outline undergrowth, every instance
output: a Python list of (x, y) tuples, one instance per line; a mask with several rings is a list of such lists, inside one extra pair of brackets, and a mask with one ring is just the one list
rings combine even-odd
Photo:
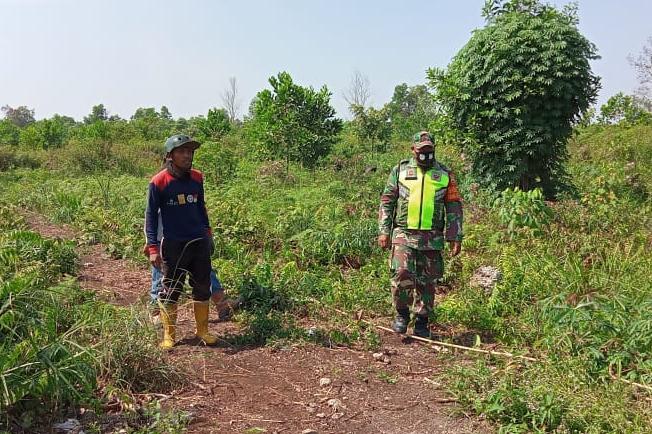
[[(574, 184), (574, 193), (547, 203), (536, 193), (506, 192), (498, 198), (478, 188), (464, 171), (465, 163), (453, 146), (437, 145), (437, 157), (455, 170), (465, 203), (465, 236), (462, 256), (446, 259), (444, 282), (449, 291), (439, 298), (436, 321), (462, 335), (472, 332), (511, 351), (535, 356), (540, 362), (523, 365), (487, 359), (451, 372), (449, 386), (463, 405), (495, 422), (502, 432), (649, 432), (652, 428), (649, 396), (617, 378), (652, 385), (652, 288), (648, 270), (652, 269), (652, 130), (651, 126), (593, 126), (578, 130), (570, 146), (569, 173)], [(402, 142), (378, 154), (332, 155), (319, 169), (307, 170), (293, 165), (287, 177), (282, 163), (251, 161), (236, 148), (207, 147), (204, 151), (220, 153), (203, 157), (196, 163), (215, 180), (206, 184), (207, 205), (217, 245), (213, 261), (228, 292), (243, 298), (243, 310), (237, 317), (245, 332), (227, 338), (236, 345), (276, 345), (307, 340), (327, 345), (359, 345), (370, 349), (379, 343), (377, 335), (334, 311), (361, 312), (368, 318), (391, 316), (387, 255), (374, 244), (378, 198), (391, 167), (408, 155), (408, 145)], [(56, 221), (70, 223), (79, 231), (78, 242), (105, 243), (114, 255), (146, 263), (141, 256), (144, 195), (148, 180), (137, 170), (108, 170), (90, 173), (16, 167), (0, 174), (0, 194), (5, 202), (39, 211)], [(473, 272), (482, 265), (496, 266), (503, 276), (494, 289), (471, 287)], [(57, 244), (50, 248), (61, 252), (61, 262), (32, 265), (60, 276), (68, 263), (65, 248)], [(18, 244), (30, 238), (18, 229), (2, 236)], [(119, 372), (127, 387), (142, 367)], [(131, 161), (151, 175), (156, 169), (151, 161)], [(7, 270), (15, 270), (16, 253), (5, 253)], [(134, 348), (131, 360), (145, 358), (147, 351)], [(312, 318), (320, 318), (320, 328), (307, 327)], [(209, 166), (224, 161), (229, 170)], [(98, 372), (96, 359), (86, 362)], [(102, 336), (90, 328), (87, 336)], [(149, 371), (146, 376), (167, 375)], [(122, 321), (115, 312), (111, 321)], [(16, 276), (12, 285), (22, 285)]]

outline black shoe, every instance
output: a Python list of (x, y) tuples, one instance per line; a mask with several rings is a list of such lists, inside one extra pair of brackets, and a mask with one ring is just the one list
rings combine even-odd
[(399, 311), (396, 316), (392, 324), (392, 331), (403, 334), (407, 332), (407, 329), (409, 321), (409, 311)]
[(428, 325), (428, 316), (417, 316), (415, 323), (413, 335), (423, 338), (431, 339), (430, 331)]

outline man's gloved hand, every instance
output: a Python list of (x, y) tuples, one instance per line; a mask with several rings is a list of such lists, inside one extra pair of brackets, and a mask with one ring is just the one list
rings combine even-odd
[(145, 243), (142, 251), (144, 256), (149, 257), (149, 247), (147, 243)]
[(391, 245), (391, 240), (389, 235), (385, 234), (382, 234), (378, 236), (378, 246), (385, 250), (389, 249)]

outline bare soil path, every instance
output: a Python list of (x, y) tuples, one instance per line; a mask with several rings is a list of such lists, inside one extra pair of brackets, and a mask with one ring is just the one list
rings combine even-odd
[[(192, 383), (164, 398), (164, 406), (190, 412), (192, 417), (188, 433), (300, 433), (310, 429), (317, 433), (402, 433), (487, 433), (493, 431), (487, 422), (455, 414), (455, 404), (436, 380), (456, 358), (435, 353), (432, 349), (390, 333), (383, 334), (379, 354), (347, 348), (330, 348), (309, 344), (280, 348), (234, 346), (222, 340), (216, 347), (199, 346), (192, 337), (194, 324), (188, 306), (180, 309), (178, 338), (182, 341), (167, 355), (173, 362), (190, 369), (195, 375)], [(146, 268), (127, 261), (111, 258), (102, 245), (79, 246), (82, 267), (77, 278), (83, 287), (96, 291), (112, 303), (126, 306), (147, 299), (150, 277)], [(26, 221), (31, 228), (46, 237), (74, 239), (76, 234), (72, 227), (53, 224), (41, 215), (25, 211)], [(210, 325), (211, 331), (219, 336), (238, 334), (237, 324), (215, 322)]]

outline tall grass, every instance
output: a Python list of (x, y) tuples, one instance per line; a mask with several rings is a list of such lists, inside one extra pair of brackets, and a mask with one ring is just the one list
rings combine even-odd
[[(505, 432), (554, 430), (571, 432), (644, 431), (652, 425), (648, 402), (626, 384), (612, 381), (613, 376), (652, 385), (650, 327), (652, 291), (648, 274), (652, 266), (652, 129), (646, 126), (592, 127), (579, 131), (571, 144), (570, 170), (577, 194), (548, 204), (536, 197), (512, 192), (499, 201), (476, 186), (464, 173), (464, 162), (455, 148), (438, 145), (437, 156), (455, 171), (466, 201), (464, 252), (457, 258), (446, 257), (444, 284), (450, 288), (437, 310), (437, 321), (462, 334), (476, 333), (514, 351), (534, 353), (541, 363), (521, 368), (489, 359), (474, 367), (457, 370), (450, 376), (452, 388), (464, 404), (495, 421)], [(197, 160), (210, 175), (206, 184), (207, 205), (216, 240), (214, 263), (227, 290), (244, 298), (243, 311), (238, 318), (245, 327), (245, 333), (232, 339), (244, 344), (269, 344), (279, 340), (306, 338), (296, 319), (315, 314), (330, 325), (332, 341), (349, 343), (374, 337), (322, 312), (311, 300), (347, 311), (364, 310), (367, 316), (385, 317), (391, 314), (387, 255), (374, 244), (378, 199), (390, 168), (408, 155), (408, 146), (400, 143), (383, 153), (354, 155), (344, 146), (338, 146), (322, 168), (311, 171), (292, 166), (289, 175), (274, 170), (274, 163), (257, 163), (243, 157), (236, 146), (229, 150), (216, 144), (198, 150), (208, 154)], [(94, 170), (92, 175), (20, 168), (0, 174), (0, 195), (8, 202), (40, 210), (55, 219), (68, 221), (80, 231), (82, 241), (105, 243), (115, 255), (143, 261), (140, 252), (147, 180), (134, 170), (128, 176), (114, 166), (103, 172)], [(142, 325), (120, 336), (96, 325), (84, 328), (89, 344), (114, 340), (119, 350), (102, 363), (101, 378), (114, 371), (118, 377), (108, 380), (140, 388), (135, 371), (147, 378), (171, 374), (144, 371), (149, 350), (132, 346)], [(492, 291), (471, 287), (468, 282), (476, 267), (492, 264), (501, 270), (503, 278)], [(130, 314), (90, 306), (83, 316), (119, 322), (121, 330), (129, 330)], [(148, 144), (140, 144), (133, 156), (132, 166), (155, 171), (159, 156)], [(22, 254), (8, 250), (4, 253), (7, 270), (16, 268)], [(115, 369), (121, 355), (135, 363), (134, 371)], [(98, 190), (97, 177), (112, 176), (113, 182)], [(210, 167), (223, 161), (229, 169)]]
[(154, 333), (142, 312), (111, 306), (96, 299), (93, 293), (80, 289), (76, 282), (68, 276), (75, 274), (79, 262), (72, 243), (56, 240), (48, 240), (35, 233), (25, 230), (10, 205), (3, 204), (0, 221), (0, 412), (3, 416), (0, 426), (9, 429), (20, 415), (22, 428), (29, 431), (32, 424), (43, 418), (53, 418), (65, 410), (80, 405), (95, 407), (100, 403), (106, 390), (121, 390), (127, 393), (168, 390), (181, 382), (183, 374), (161, 360)]

